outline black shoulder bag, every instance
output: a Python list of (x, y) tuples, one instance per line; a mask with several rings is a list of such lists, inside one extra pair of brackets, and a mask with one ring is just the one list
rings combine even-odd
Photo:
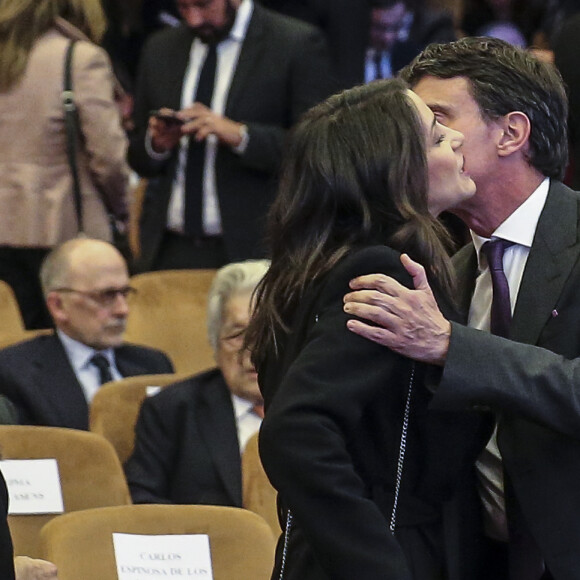
[[(76, 40), (71, 40), (68, 46), (65, 57), (63, 90), (62, 97), (65, 119), (67, 142), (67, 154), (73, 180), (73, 195), (78, 225), (79, 237), (85, 237), (83, 215), (82, 200), (77, 160), (76, 144), (81, 135), (79, 127), (78, 111), (75, 103), (72, 79), (72, 57)], [(132, 257), (126, 233), (120, 231), (115, 217), (107, 206), (106, 200), (101, 192), (101, 198), (106, 208), (113, 237), (113, 243), (122, 254), (130, 265)]]

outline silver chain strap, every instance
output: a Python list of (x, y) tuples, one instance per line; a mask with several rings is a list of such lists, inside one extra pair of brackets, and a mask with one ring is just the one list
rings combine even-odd
[(404, 414), (401, 437), (397, 465), (397, 469), (395, 491), (393, 506), (389, 526), (391, 533), (394, 534), (395, 530), (397, 509), (402, 479), (404, 460), (406, 449), (410, 410), (411, 398), (414, 380), (415, 368), (415, 363), (412, 363), (411, 372), (408, 388)]
[(293, 517), (291, 512), (288, 508), (287, 513), (286, 524), (285, 528), (284, 541), (282, 556), (281, 567), (280, 571), (279, 580), (283, 580), (287, 556), (289, 537), (293, 519)]
[[(407, 438), (409, 422), (411, 399), (414, 381), (415, 369), (415, 363), (412, 363), (411, 372), (408, 388), (404, 413), (401, 437), (399, 449), (394, 500), (389, 526), (391, 533), (394, 534), (396, 525), (396, 519), (397, 509), (402, 479), (402, 475), (406, 450)], [(293, 518), (291, 511), (287, 509), (287, 514), (280, 572), (279, 576), (279, 580), (283, 580), (287, 556), (289, 539)]]

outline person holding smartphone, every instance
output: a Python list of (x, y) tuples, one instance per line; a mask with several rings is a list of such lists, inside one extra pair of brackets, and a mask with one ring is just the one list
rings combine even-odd
[(286, 133), (304, 111), (330, 94), (334, 88), (330, 58), (322, 34), (312, 26), (273, 12), (250, 0), (178, 0), (177, 5), (183, 25), (158, 32), (150, 38), (143, 51), (136, 92), (135, 113), (136, 128), (129, 147), (129, 160), (135, 171), (148, 180), (140, 227), (141, 255), (137, 265), (139, 270), (178, 268), (216, 268), (228, 263), (262, 256), (263, 220), (274, 195), (275, 180)]

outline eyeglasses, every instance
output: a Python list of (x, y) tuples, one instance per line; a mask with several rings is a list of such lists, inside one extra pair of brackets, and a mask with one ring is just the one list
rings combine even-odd
[(230, 334), (219, 338), (219, 340), (223, 342), (225, 347), (229, 350), (239, 350), (243, 347), (245, 336), (246, 327), (241, 329)]
[(84, 291), (66, 287), (53, 289), (56, 292), (61, 292), (76, 293), (91, 299), (96, 303), (103, 307), (110, 307), (114, 305), (118, 296), (122, 296), (125, 300), (137, 293), (136, 289), (129, 286), (118, 288), (107, 288), (102, 290), (88, 291)]

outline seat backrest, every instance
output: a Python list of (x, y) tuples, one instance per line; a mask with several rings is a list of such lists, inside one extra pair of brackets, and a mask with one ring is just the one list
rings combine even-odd
[(38, 336), (52, 334), (54, 329), (44, 329), (24, 330), (24, 329), (15, 332), (0, 330), (0, 349), (8, 347), (24, 341), (29, 340)]
[[(116, 453), (111, 444), (101, 436), (90, 432), (64, 428), (14, 425), (0, 426), (0, 452), (3, 459), (31, 459), (56, 458), (58, 465), (65, 513), (95, 507), (131, 504), (131, 500), (123, 470)], [(51, 515), (9, 515), (8, 519), (14, 545), (15, 554), (39, 557), (39, 534), (41, 527), (55, 516)]]
[(95, 395), (89, 407), (89, 430), (103, 436), (113, 445), (122, 464), (127, 460), (133, 451), (135, 434), (134, 430), (142, 402), (146, 398), (148, 387), (153, 386), (163, 387), (167, 385), (178, 381), (186, 375), (176, 374), (158, 374), (156, 375), (141, 375), (128, 377), (102, 385)]
[(21, 312), (14, 293), (11, 286), (3, 280), (0, 280), (0, 320), (2, 320), (2, 334), (13, 335), (17, 335), (21, 332), (23, 333), (25, 328)]
[(150, 504), (93, 509), (59, 516), (46, 525), (41, 532), (43, 557), (57, 564), (59, 580), (112, 580), (117, 578), (112, 533), (139, 534), (209, 534), (214, 580), (270, 580), (275, 546), (275, 539), (267, 523), (254, 513), (240, 508), (200, 505), (162, 505)]
[(248, 509), (256, 513), (265, 519), (276, 536), (280, 535), (281, 531), (277, 514), (276, 491), (271, 484), (264, 470), (259, 456), (258, 447), (258, 433), (255, 433), (248, 441), (242, 455), (242, 499), (244, 508)]
[(132, 298), (125, 337), (127, 341), (161, 349), (171, 358), (177, 371), (191, 374), (211, 368), (215, 363), (212, 350), (208, 342), (206, 327), (206, 307), (208, 292), (216, 270), (167, 270), (139, 274), (131, 277), (131, 285), (137, 290), (137, 294)]

